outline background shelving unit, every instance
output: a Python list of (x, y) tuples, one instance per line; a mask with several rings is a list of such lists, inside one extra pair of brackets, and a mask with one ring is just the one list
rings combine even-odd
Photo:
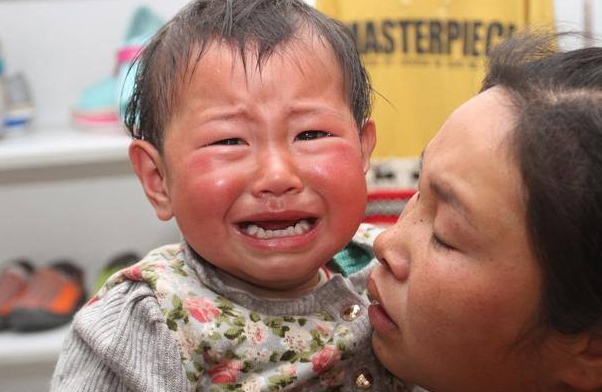
[[(91, 290), (103, 266), (114, 256), (124, 251), (134, 251), (141, 255), (159, 245), (179, 240), (179, 233), (174, 222), (160, 222), (156, 217), (131, 169), (127, 155), (129, 139), (125, 132), (83, 131), (70, 125), (71, 108), (82, 90), (108, 76), (115, 68), (115, 55), (136, 7), (145, 4), (166, 21), (189, 0), (0, 0), (0, 41), (7, 74), (22, 72), (28, 79), (36, 105), (36, 118), (30, 129), (5, 135), (0, 132), (0, 263), (19, 257), (27, 257), (35, 266), (42, 266), (60, 258), (71, 259), (84, 270), (87, 289)], [(68, 326), (38, 333), (17, 333), (0, 330), (0, 392), (28, 391), (33, 392), (48, 391), (50, 379)]]
[(66, 166), (122, 161), (127, 160), (127, 150), (130, 140), (124, 132), (115, 131), (104, 133), (100, 131), (87, 132), (68, 127), (47, 127), (45, 128), (36, 128), (7, 137), (0, 141), (0, 172), (15, 170), (34, 170), (40, 168), (52, 166)]
[(48, 391), (50, 377), (59, 354), (61, 344), (68, 330), (68, 326), (44, 332), (23, 334), (7, 332), (0, 333), (0, 389), (7, 392), (26, 391), (36, 392)]
[[(123, 251), (130, 250), (141, 254), (161, 244), (178, 241), (179, 235), (173, 222), (163, 223), (157, 220), (132, 171), (127, 156), (127, 150), (130, 140), (124, 133), (88, 133), (65, 126), (36, 128), (0, 140), (0, 203), (2, 210), (0, 225), (0, 263), (19, 257), (26, 257), (39, 267), (59, 258), (69, 258), (83, 269), (88, 290), (93, 287), (101, 269), (111, 257)], [(33, 392), (46, 391), (68, 326), (38, 333), (16, 333), (8, 331), (0, 331), (0, 389), (4, 392), (29, 391)]]
[(33, 363), (54, 363), (57, 359), (61, 344), (68, 331), (68, 326), (65, 326), (47, 331), (35, 333), (26, 333), (4, 332), (0, 335), (0, 367), (26, 365)]

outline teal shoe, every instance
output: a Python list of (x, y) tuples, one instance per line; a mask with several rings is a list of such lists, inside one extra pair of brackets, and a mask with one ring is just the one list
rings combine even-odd
[(116, 80), (113, 75), (85, 89), (80, 96), (75, 109), (72, 114), (74, 122), (79, 125), (87, 127), (108, 127), (117, 126), (119, 122), (119, 118), (114, 97), (114, 92), (116, 88)]
[(118, 104), (120, 116), (123, 120), (128, 101), (131, 97), (134, 88), (137, 66), (132, 66), (134, 61), (153, 36), (164, 24), (163, 20), (153, 13), (149, 8), (142, 6), (137, 9), (132, 18), (123, 44), (118, 53), (118, 61), (117, 84), (116, 95), (115, 99)]
[(74, 123), (85, 128), (110, 128), (121, 129), (120, 117), (122, 118), (134, 88), (136, 68), (131, 66), (135, 59), (150, 39), (163, 25), (163, 21), (148, 8), (141, 5), (135, 12), (131, 19), (123, 41), (117, 53), (116, 69), (115, 74), (85, 89), (82, 93), (72, 114)]

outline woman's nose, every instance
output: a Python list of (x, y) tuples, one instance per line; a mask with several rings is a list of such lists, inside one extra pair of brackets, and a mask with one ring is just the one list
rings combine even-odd
[(410, 272), (411, 258), (410, 250), (408, 247), (408, 238), (404, 237), (404, 233), (402, 229), (401, 218), (394, 226), (390, 227), (379, 235), (374, 242), (374, 248), (375, 256), (379, 262), (389, 269), (396, 279), (403, 281), (407, 280)]
[(297, 193), (303, 188), (303, 183), (298, 166), (289, 152), (276, 149), (271, 149), (262, 153), (258, 159), (257, 177), (254, 182), (252, 191), (255, 196), (260, 197), (265, 195), (278, 196)]

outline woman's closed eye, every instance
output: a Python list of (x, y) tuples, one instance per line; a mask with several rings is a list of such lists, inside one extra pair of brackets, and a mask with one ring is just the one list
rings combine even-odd
[(295, 138), (295, 140), (303, 140), (301, 141), (313, 140), (321, 138), (333, 136), (331, 133), (325, 131), (317, 130), (307, 130), (309, 131), (304, 131), (298, 134)]
[(452, 251), (456, 249), (452, 246), (448, 244), (444, 241), (436, 234), (433, 232), (431, 236), (431, 244), (432, 244), (434, 248), (440, 249), (444, 251)]
[[(431, 235), (430, 242), (434, 248), (439, 249), (445, 251), (451, 251), (456, 250), (456, 248), (450, 245), (439, 237), (434, 231)], [(420, 199), (421, 194), (418, 190), (415, 195), (416, 199), (415, 199), (417, 203)]]

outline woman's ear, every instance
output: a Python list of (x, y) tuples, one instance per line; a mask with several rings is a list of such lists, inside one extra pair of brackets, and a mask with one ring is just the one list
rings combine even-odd
[(370, 158), (376, 143), (376, 131), (374, 122), (372, 119), (368, 119), (365, 123), (360, 131), (360, 137), (361, 149), (363, 165), (364, 173), (367, 173), (370, 167)]
[(587, 391), (602, 391), (602, 334), (589, 333), (585, 333), (572, 341), (566, 348), (569, 358), (559, 372), (560, 380), (565, 384), (578, 390)]
[(148, 142), (140, 140), (135, 140), (130, 144), (129, 151), (129, 157), (135, 172), (141, 183), (147, 197), (155, 209), (158, 218), (162, 220), (169, 220), (173, 216), (167, 184), (165, 165), (163, 158), (156, 148)]

